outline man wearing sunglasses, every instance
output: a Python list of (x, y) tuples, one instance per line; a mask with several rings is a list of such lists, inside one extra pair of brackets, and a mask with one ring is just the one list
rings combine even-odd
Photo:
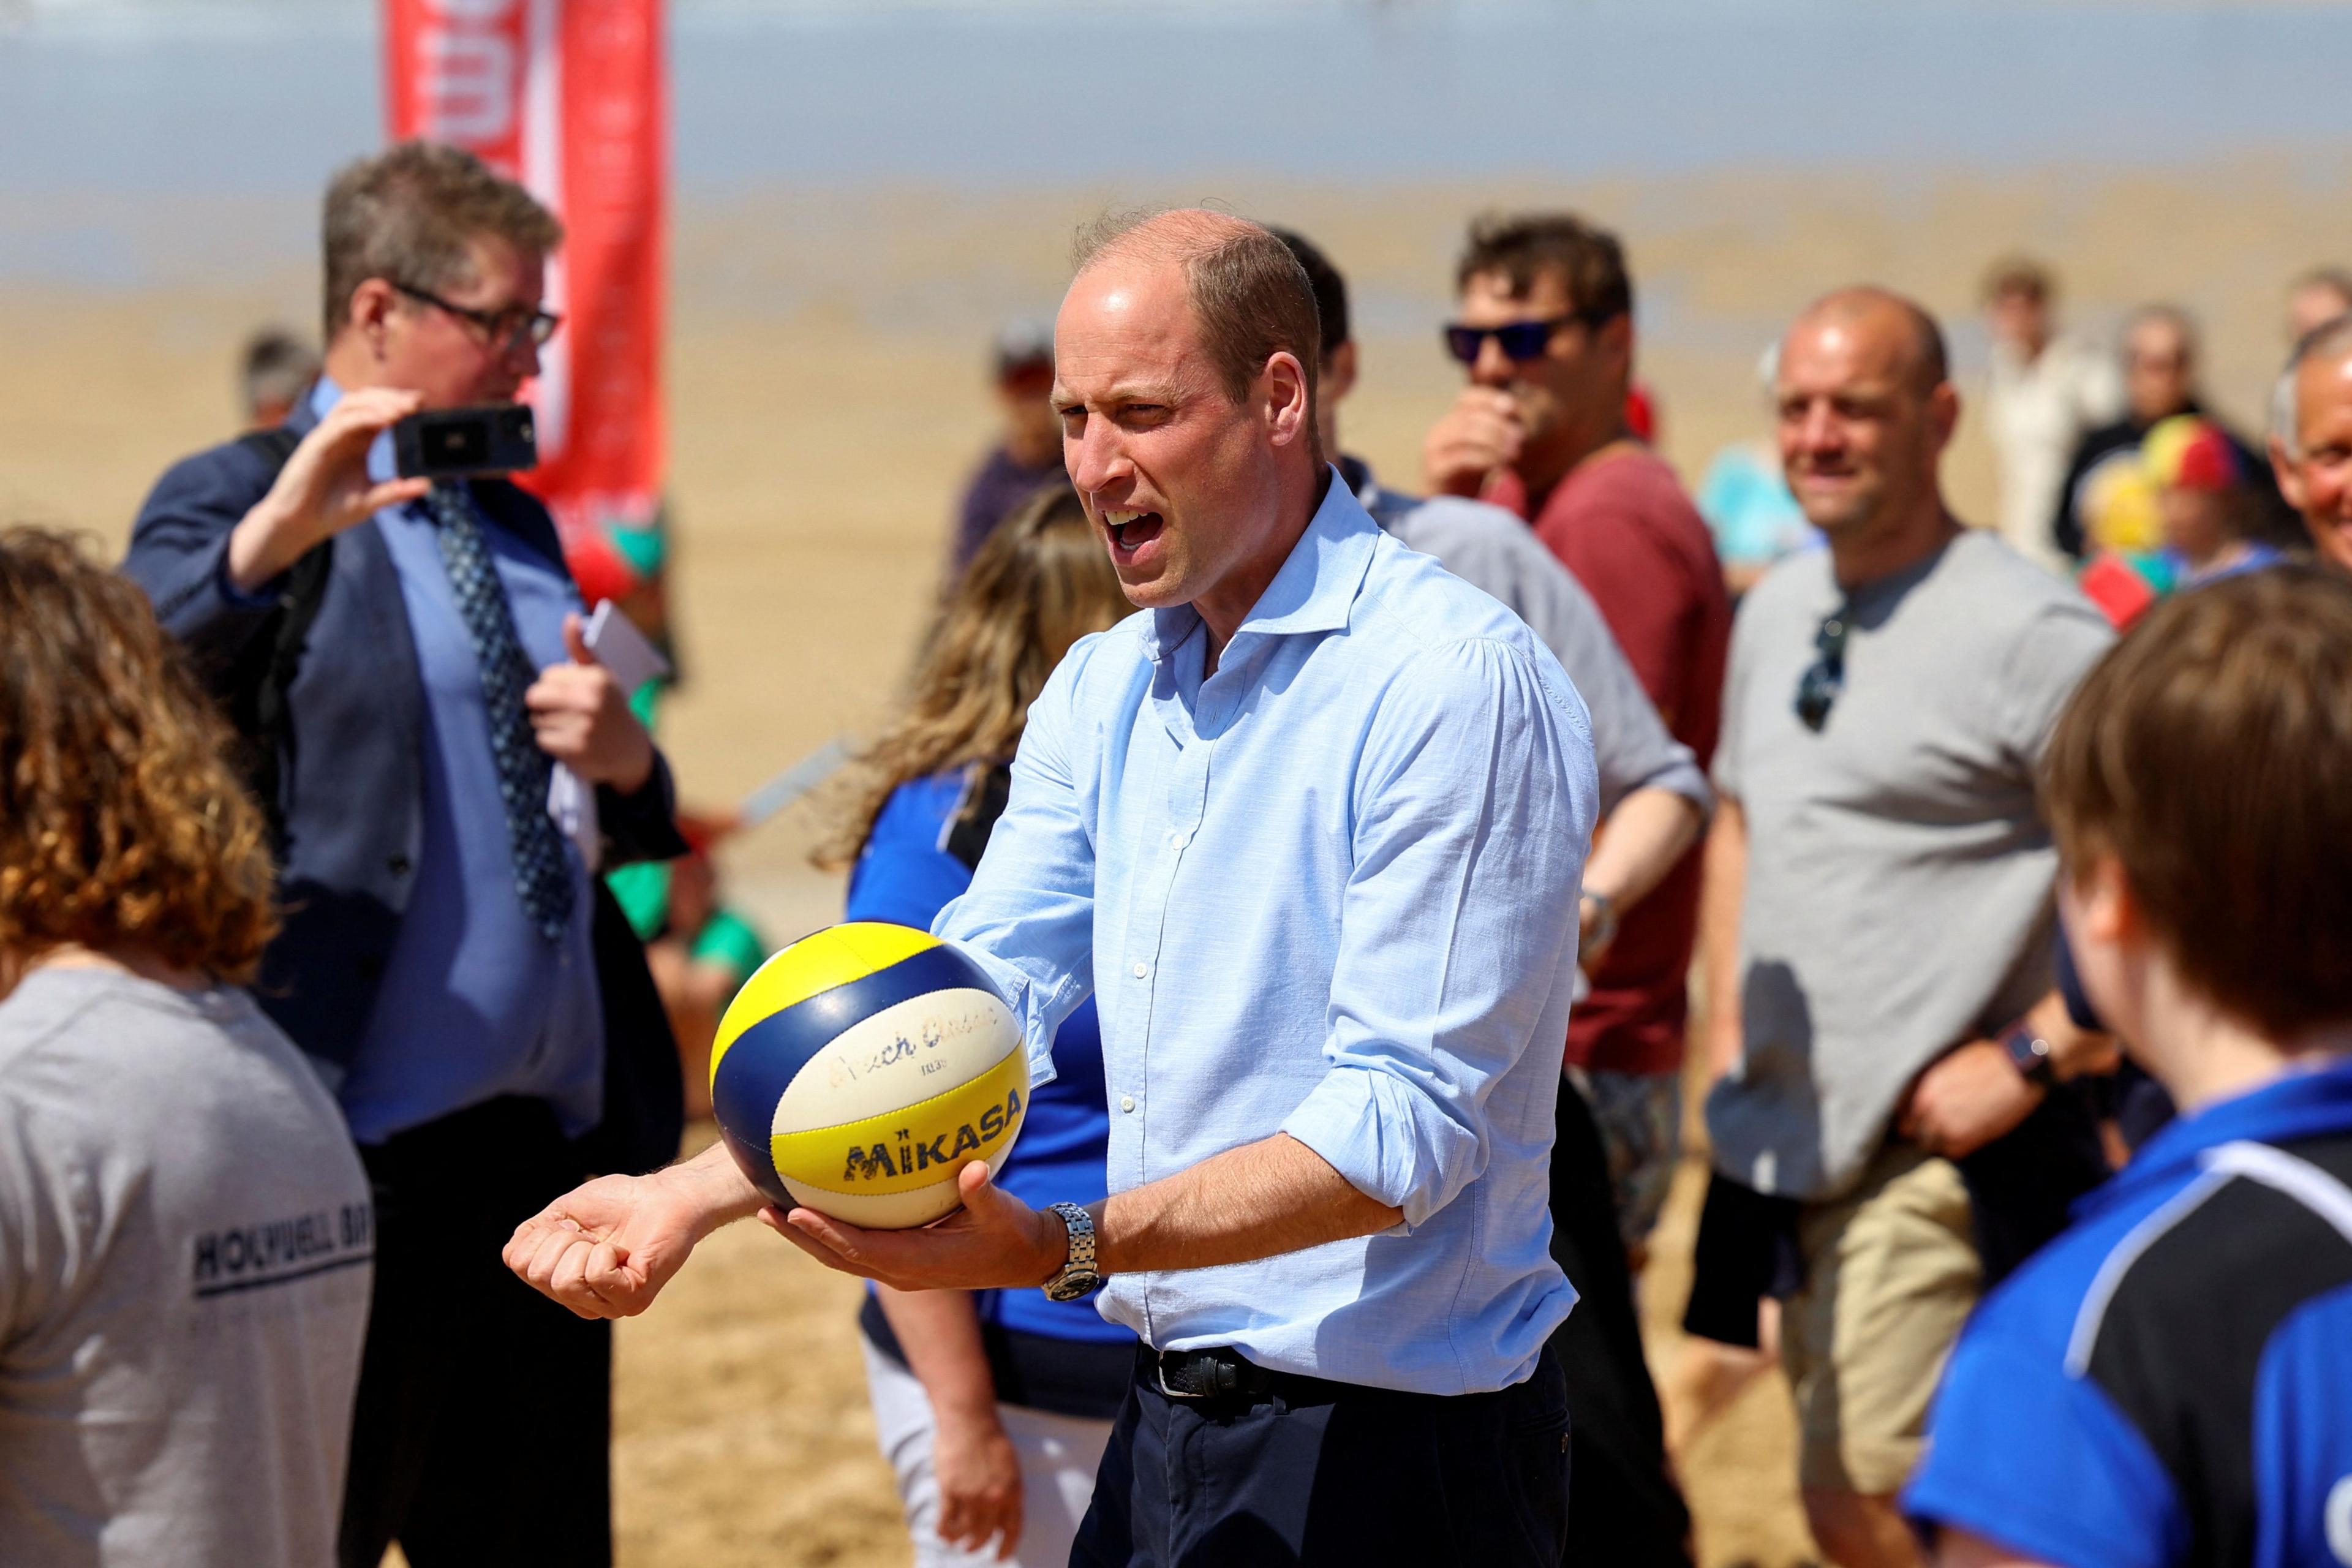
[[(1517, 513), (1590, 594), (1671, 734), (1706, 766), (1716, 747), (1731, 611), (1709, 531), (1670, 468), (1628, 430), (1625, 409), (1633, 360), (1632, 283), (1616, 237), (1564, 212), (1485, 218), (1475, 224), (1457, 268), (1458, 318), (1444, 330), (1446, 344), (1469, 378), (1453, 410), (1431, 430), (1424, 449), (1427, 485), (1437, 495), (1478, 496)], [(1571, 1020), (1567, 1061), (1586, 1075), (1612, 1165), (1630, 1192), (1657, 1187), (1640, 1173), (1671, 1167), (1687, 1005), (1685, 982), (1697, 931), (1700, 855), (1692, 849), (1623, 921)], [(1637, 1248), (1656, 1208), (1637, 1199), (1628, 1205), (1627, 1240)]]
[(1734, 641), (1715, 772), (1720, 800), (1707, 850), (1706, 957), (1710, 1055), (1718, 1078), (1706, 1108), (1719, 1177), (1782, 1199), (1796, 1287), (1782, 1313), (1782, 1355), (1797, 1401), (1804, 1501), (1816, 1539), (1843, 1568), (1915, 1563), (1917, 1552), (1894, 1499), (1915, 1462), (1937, 1373), (1980, 1289), (1988, 1249), (1970, 1202), (1997, 1140), (2040, 1138), (2070, 1110), (2050, 1084), (2112, 1065), (2111, 1045), (2072, 1026), (2051, 975), (2054, 848), (2036, 807), (2036, 768), (2054, 717), (2111, 637), (2102, 616), (2071, 586), (1949, 512), (1937, 471), (1959, 413), (1937, 323), (1914, 303), (1876, 289), (1833, 293), (1807, 310), (1784, 339), (1776, 382), (1779, 447), (1793, 494), (1829, 545), (1779, 563), (1745, 598)]
[[(321, 375), (276, 445), (253, 436), (186, 459), (163, 477), (137, 521), (127, 566), (255, 743), (257, 790), (278, 828), (284, 930), (265, 952), (257, 998), (329, 1078), (372, 1178), (376, 1268), (339, 1547), (343, 1564), (373, 1568), (395, 1539), (415, 1563), (607, 1564), (608, 1341), (604, 1331), (538, 1299), (504, 1272), (498, 1250), (514, 1224), (587, 1173), (574, 1140), (639, 1103), (607, 1092), (606, 1058), (629, 1062), (667, 1031), (625, 921), (546, 808), (551, 763), (594, 785), (608, 861), (681, 854), (667, 768), (615, 683), (582, 646), (575, 591), (545, 508), (505, 479), (432, 482), (394, 477), (388, 426), (412, 412), (512, 400), (558, 321), (542, 305), (543, 272), (561, 225), (522, 188), (457, 149), (411, 142), (342, 171), (328, 190), (323, 222), (327, 350)], [(505, 1395), (520, 1378), (562, 1391), (559, 1408)], [(542, 1516), (551, 1496), (586, 1503)]]

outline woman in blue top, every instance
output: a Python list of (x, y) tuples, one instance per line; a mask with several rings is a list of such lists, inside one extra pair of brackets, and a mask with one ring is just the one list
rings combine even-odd
[[(1134, 1336), (1100, 1318), (1091, 1302), (1053, 1303), (1037, 1290), (904, 1293), (874, 1289), (860, 1317), (879, 1440), (897, 1474), (920, 1568), (1003, 1562), (1062, 1568), (1088, 1503), (1113, 1416), (1132, 1376)], [(861, 762), (862, 778), (820, 865), (851, 864), (846, 917), (929, 928), (940, 910), (966, 889), (1005, 799), (1010, 763), (1030, 705), (1067, 648), (1082, 636), (1108, 628), (1130, 608), (1074, 492), (1058, 486), (1008, 516), (990, 535), (954, 591), (920, 659), (907, 709)], [(1056, 1079), (1037, 1090), (998, 1184), (1032, 1205), (1104, 1189), (1108, 1114), (1096, 1006), (1090, 1000), (1065, 1022), (1053, 1046)]]

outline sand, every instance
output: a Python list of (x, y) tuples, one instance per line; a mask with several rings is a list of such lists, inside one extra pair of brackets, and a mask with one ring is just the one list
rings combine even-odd
[[(2251, 428), (2279, 350), (2279, 289), (2294, 270), (2351, 248), (2326, 171), (2283, 162), (2125, 177), (2074, 172), (1943, 182), (1890, 175), (1711, 177), (1611, 186), (1288, 190), (1240, 179), (1152, 192), (785, 191), (685, 202), (679, 221), (672, 357), (678, 605), (688, 685), (669, 709), (666, 742), (690, 802), (728, 803), (835, 734), (871, 727), (885, 710), (932, 596), (950, 499), (990, 430), (982, 347), (998, 317), (1054, 300), (1071, 223), (1112, 199), (1218, 197), (1237, 210), (1300, 226), (1352, 273), (1366, 381), (1345, 412), (1349, 443), (1396, 483), (1414, 481), (1420, 437), (1456, 384), (1434, 342), (1461, 219), (1486, 205), (1570, 202), (1622, 228), (1642, 284), (1643, 373), (1663, 395), (1664, 453), (1692, 477), (1719, 444), (1761, 433), (1754, 360), (1791, 310), (1823, 287), (1867, 277), (1915, 290), (1950, 322), (1962, 371), (1981, 367), (1983, 340), (1969, 318), (1977, 276), (1994, 254), (2025, 246), (2061, 268), (2077, 319), (2103, 328), (2142, 299), (2179, 299), (2209, 322), (2213, 390), (2223, 411)], [(875, 1453), (853, 1335), (855, 1288), (750, 1226), (714, 1237), (656, 1309), (619, 1331), (615, 1454), (621, 1561), (630, 1568), (898, 1564), (908, 1555), (887, 1472)], [(263, 319), (309, 320), (312, 285), (300, 254), (257, 253), (222, 276), (220, 227), (299, 233), (279, 208), (247, 205), (55, 214), (0, 205), (0, 229), (72, 222), (135, 228), (167, 258), (173, 233), (201, 224), (207, 277), (163, 288), (0, 286), (0, 517), (84, 528), (117, 549), (140, 497), (166, 462), (229, 431), (229, 361), (239, 334)], [(1685, 1466), (1706, 1564), (1793, 1565), (1809, 1551), (1793, 1503), (1786, 1405), (1768, 1379), (1694, 1444)], [(790, 816), (727, 848), (733, 888), (779, 943), (836, 917), (839, 886), (803, 865), (809, 824)], [(1679, 1186), (1646, 1288), (1654, 1358), (1672, 1356), (1699, 1169)], [(1965, 419), (1947, 478), (1962, 510), (1982, 519), (1992, 489), (1980, 423)]]

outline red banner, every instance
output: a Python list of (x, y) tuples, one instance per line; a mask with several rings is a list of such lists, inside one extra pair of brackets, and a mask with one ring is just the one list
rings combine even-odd
[(522, 182), (566, 224), (566, 243), (548, 268), (548, 308), (564, 315), (564, 327), (541, 353), (542, 373), (527, 394), (536, 407), (541, 464), (525, 481), (550, 504), (573, 556), (603, 551), (605, 526), (650, 527), (662, 496), (667, 453), (660, 378), (664, 312), (667, 138), (662, 0), (385, 0), (388, 112), (393, 138), (424, 137), (464, 146)]

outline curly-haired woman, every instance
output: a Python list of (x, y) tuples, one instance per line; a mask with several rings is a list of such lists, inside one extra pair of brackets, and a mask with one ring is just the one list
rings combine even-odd
[(240, 988), (276, 927), (265, 826), (228, 763), (233, 737), (158, 628), (142, 593), (55, 536), (20, 529), (0, 534), (0, 1544), (9, 1564), (311, 1568), (332, 1560), (370, 1284), (373, 1230), (367, 1180), (332, 1100), (302, 1057)]

